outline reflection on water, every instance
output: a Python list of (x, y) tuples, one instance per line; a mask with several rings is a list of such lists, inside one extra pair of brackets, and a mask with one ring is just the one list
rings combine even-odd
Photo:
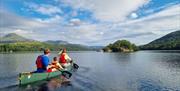
[[(140, 51), (133, 53), (112, 53), (90, 52), (71, 52), (70, 55), (73, 59), (80, 67), (78, 71), (74, 73), (70, 80), (65, 82), (59, 77), (54, 78), (50, 80), (42, 81), (34, 83), (24, 86), (18, 86), (17, 76), (19, 72), (30, 71), (35, 70), (35, 65), (34, 61), (39, 53), (29, 53), (7, 54), (0, 54), (0, 65), (1, 70), (0, 75), (0, 90), (11, 91), (180, 91), (180, 51)], [(52, 58), (58, 54), (52, 53), (50, 58)]]
[[(42, 84), (37, 87), (40, 87), (36, 90), (39, 91), (52, 91), (56, 90), (61, 87), (64, 86), (71, 86), (71, 85), (70, 81), (66, 81), (61, 79), (57, 77), (58, 78), (54, 78), (45, 83)], [(32, 86), (28, 88), (32, 89), (36, 88)], [(36, 84), (36, 86), (37, 86), (37, 85)]]
[(143, 78), (145, 79), (141, 78), (143, 79), (139, 79), (133, 82), (130, 82), (128, 83), (129, 87), (132, 91), (180, 91), (178, 90), (179, 88), (180, 87), (175, 87), (173, 88), (166, 86), (165, 87), (161, 81), (155, 81), (151, 79), (149, 79)]
[(162, 86), (163, 85), (159, 83), (161, 82), (156, 81), (158, 82), (150, 80), (149, 80), (140, 80), (138, 86), (139, 84), (138, 89), (138, 90), (142, 91), (146, 91), (151, 89), (153, 91), (175, 91), (176, 89), (177, 88), (172, 89), (174, 88), (170, 88)]

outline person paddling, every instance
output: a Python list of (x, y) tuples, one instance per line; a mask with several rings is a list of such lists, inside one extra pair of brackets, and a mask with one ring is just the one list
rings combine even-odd
[(50, 50), (49, 49), (45, 49), (44, 52), (44, 54), (43, 55), (39, 55), (36, 60), (37, 71), (34, 72), (39, 73), (46, 72), (48, 68), (49, 62), (49, 57), (48, 57), (50, 54)]
[(72, 60), (68, 55), (65, 48), (62, 50), (62, 53), (59, 53), (59, 60), (60, 64), (64, 67), (67, 67), (71, 65), (72, 61)]

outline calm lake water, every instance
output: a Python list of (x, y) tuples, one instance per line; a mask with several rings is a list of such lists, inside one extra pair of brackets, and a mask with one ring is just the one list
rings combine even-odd
[[(42, 81), (31, 84), (24, 86), (18, 86), (18, 73), (31, 71), (36, 69), (35, 66), (35, 58), (42, 53), (20, 53), (4, 54), (0, 54), (0, 90), (3, 91), (180, 91), (180, 51), (140, 51), (133, 53), (113, 53), (91, 52), (69, 52), (69, 54), (80, 67), (78, 71), (74, 73), (71, 79), (71, 82), (67, 83), (61, 84), (58, 78), (55, 78), (48, 81)], [(50, 57), (51, 59), (55, 56), (57, 56), (57, 52), (53, 52)]]

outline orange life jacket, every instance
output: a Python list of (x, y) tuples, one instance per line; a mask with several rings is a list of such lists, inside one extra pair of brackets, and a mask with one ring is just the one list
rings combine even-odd
[(63, 64), (66, 63), (67, 63), (65, 58), (65, 54), (63, 53), (60, 55), (59, 62)]

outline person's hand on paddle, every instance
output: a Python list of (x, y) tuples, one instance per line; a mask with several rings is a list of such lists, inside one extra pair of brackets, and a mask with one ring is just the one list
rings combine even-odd
[(73, 63), (73, 60), (71, 60), (68, 62)]

